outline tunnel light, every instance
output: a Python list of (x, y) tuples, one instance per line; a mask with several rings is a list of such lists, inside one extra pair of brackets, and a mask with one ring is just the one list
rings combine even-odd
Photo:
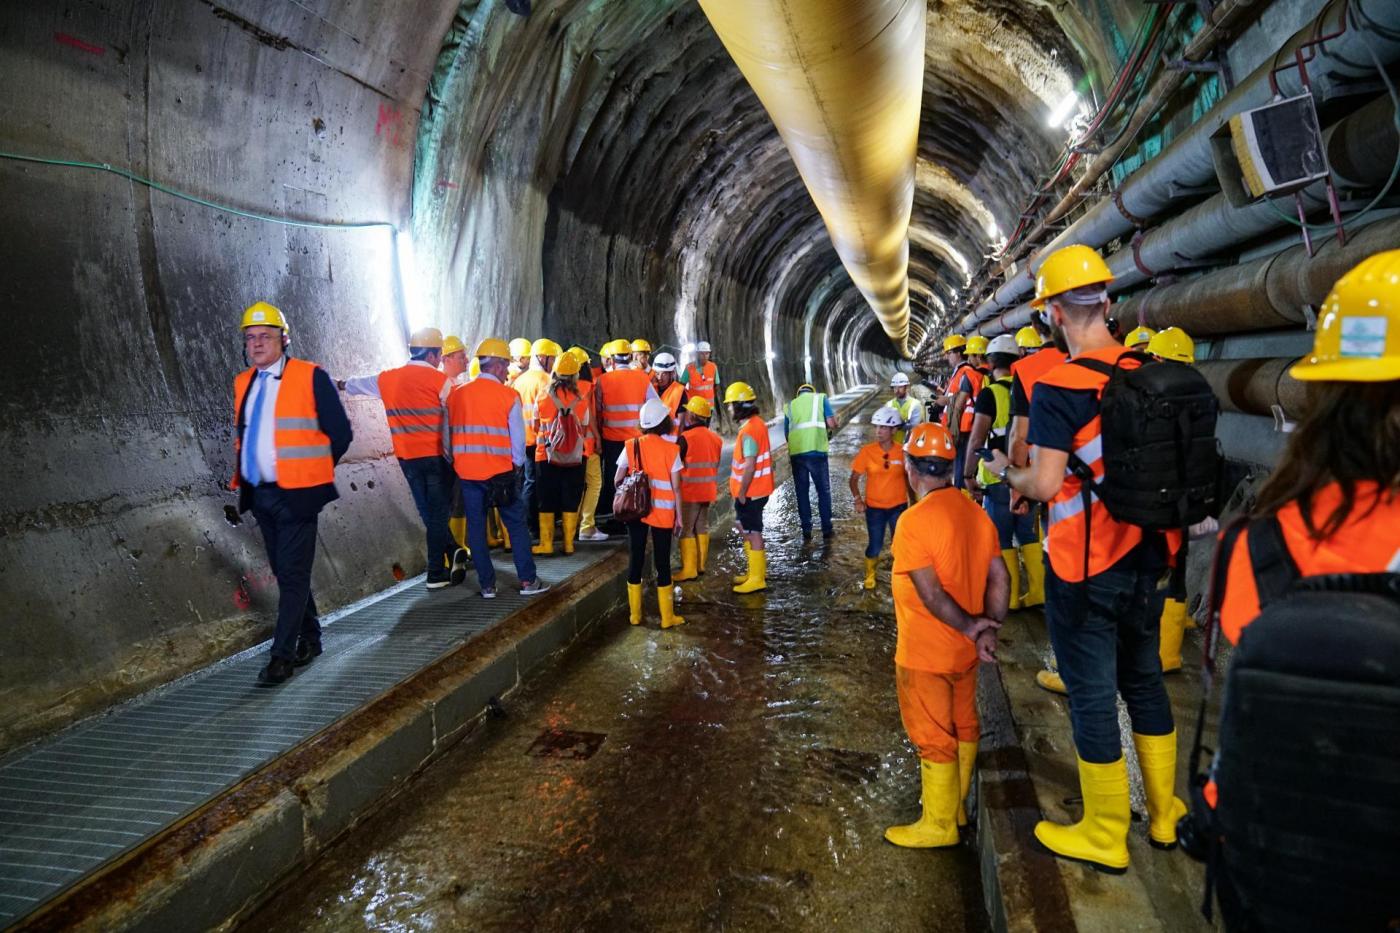
[(1063, 126), (1077, 109), (1080, 101), (1079, 95), (1072, 90), (1051, 110), (1047, 120), (1047, 125), (1052, 128), (1058, 128)]
[(769, 361), (773, 361), (777, 359), (777, 354), (773, 351), (768, 351), (765, 358)]
[(410, 333), (430, 324), (421, 289), (413, 242), (410, 234), (404, 231), (397, 231), (393, 234), (394, 258), (404, 310), (405, 322)]

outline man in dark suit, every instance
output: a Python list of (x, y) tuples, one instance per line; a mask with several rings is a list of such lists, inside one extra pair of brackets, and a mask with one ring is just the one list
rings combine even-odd
[(290, 678), (295, 667), (309, 663), (322, 652), (319, 618), (310, 586), (319, 511), (338, 496), (332, 471), (351, 443), (352, 429), (331, 378), (317, 365), (287, 356), (290, 339), (286, 318), (278, 308), (261, 301), (244, 311), (241, 326), (249, 368), (235, 377), (235, 473), (232, 486), (239, 490), (239, 512), (252, 511), (263, 536), (270, 565), (279, 586), (278, 614), (269, 660), (258, 676), (258, 685), (275, 686)]

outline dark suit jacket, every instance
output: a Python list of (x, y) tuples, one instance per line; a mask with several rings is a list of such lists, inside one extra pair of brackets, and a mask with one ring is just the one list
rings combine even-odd
[[(350, 445), (353, 438), (353, 432), (338, 393), (332, 380), (324, 370), (318, 367), (313, 376), (313, 391), (320, 430), (329, 437), (333, 462), (338, 463)], [(282, 493), (293, 511), (308, 518), (316, 515), (328, 503), (339, 497), (334, 483), (299, 489), (283, 489)], [(253, 488), (246, 484), (239, 484), (239, 512), (246, 512), (251, 508)], [(240, 438), (244, 432), (247, 398), (246, 394), (237, 417), (236, 429)]]

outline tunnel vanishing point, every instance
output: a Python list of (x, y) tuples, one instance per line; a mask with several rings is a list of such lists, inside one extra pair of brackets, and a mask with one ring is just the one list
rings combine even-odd
[[(1220, 398), (1223, 453), (1256, 473), (1270, 468), (1305, 400), (1286, 368), (1309, 349), (1318, 306), (1339, 275), (1370, 254), (1400, 246), (1396, 66), (1400, 59), (1400, 2), (1381, 0), (426, 0), (13, 0), (0, 9), (0, 250), (7, 332), (0, 375), (0, 604), (3, 608), (0, 753), (11, 752), (266, 640), (277, 589), (255, 534), (233, 508), (230, 379), (246, 365), (236, 325), (244, 307), (265, 299), (288, 314), (292, 352), (340, 377), (399, 366), (408, 332), (429, 324), (466, 339), (541, 335), (594, 350), (615, 336), (643, 337), (677, 355), (706, 340), (727, 379), (752, 383), (768, 416), (806, 381), (834, 395), (910, 370), (942, 377), (944, 336), (1013, 333), (1030, 321), (1036, 269), (1055, 248), (1084, 243), (1107, 258), (1119, 326), (1181, 327), (1196, 338), (1198, 366)], [(347, 606), (423, 571), (422, 535), (377, 404), (347, 404), (356, 440), (335, 473), (341, 499), (321, 516), (315, 584), (324, 609)], [(1286, 103), (1249, 124), (1266, 191), (1246, 182), (1230, 120)]]

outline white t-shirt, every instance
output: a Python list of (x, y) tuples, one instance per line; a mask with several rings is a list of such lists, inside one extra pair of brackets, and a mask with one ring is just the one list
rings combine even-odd
[[(627, 452), (631, 444), (625, 445), (622, 451), (619, 455), (617, 462), (618, 468), (626, 468), (629, 462), (627, 456)], [(682, 468), (682, 460), (678, 453), (673, 465), (672, 465), (669, 472), (679, 472)]]

